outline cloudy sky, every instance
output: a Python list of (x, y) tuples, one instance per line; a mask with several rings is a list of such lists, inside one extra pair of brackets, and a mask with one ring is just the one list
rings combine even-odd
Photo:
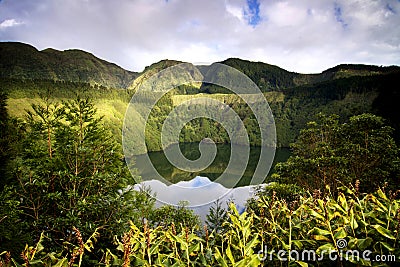
[(0, 0), (0, 40), (27, 42), (40, 50), (50, 47), (61, 50), (75, 48), (86, 50), (99, 57), (115, 63), (129, 70), (140, 71), (146, 66), (162, 59), (174, 59), (197, 63), (206, 63), (218, 61), (231, 57), (238, 57), (255, 61), (261, 61), (280, 66), (288, 70), (306, 73), (317, 72), (341, 63), (359, 63), (381, 65), (400, 65), (400, 0), (294, 0), (288, 1), (270, 0), (80, 0)]

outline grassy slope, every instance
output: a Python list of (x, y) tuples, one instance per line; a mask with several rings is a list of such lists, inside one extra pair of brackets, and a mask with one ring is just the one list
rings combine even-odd
[[(110, 129), (114, 135), (119, 137), (117, 138), (120, 139), (121, 133), (121, 129), (127, 106), (127, 102), (119, 99), (113, 99), (99, 98), (94, 101), (98, 116), (104, 116), (104, 122)], [(25, 110), (31, 110), (31, 104), (36, 104), (41, 103), (41, 99), (38, 97), (27, 98), (26, 97), (22, 98), (9, 98), (7, 102), (7, 108), (10, 116), (18, 117), (23, 118), (26, 114)], [(58, 98), (54, 101), (66, 101), (71, 99), (65, 98)]]
[[(238, 102), (242, 102), (242, 100), (238, 95), (232, 94), (221, 94), (223, 93), (210, 94), (198, 93), (200, 94), (192, 95), (176, 95), (172, 96), (173, 104), (175, 106), (177, 106), (186, 101), (197, 98), (202, 97), (206, 97), (221, 101), (222, 102), (229, 105), (230, 104), (236, 103)], [(283, 102), (284, 100), (284, 94), (281, 92), (266, 92), (268, 93), (264, 93), (264, 95), (268, 102)]]

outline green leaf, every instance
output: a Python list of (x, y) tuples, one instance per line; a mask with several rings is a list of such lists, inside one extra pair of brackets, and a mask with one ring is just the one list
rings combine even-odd
[(348, 211), (348, 206), (347, 201), (343, 193), (341, 193), (338, 198), (337, 201), (340, 205), (345, 211)]
[(235, 265), (235, 267), (256, 267), (260, 266), (260, 260), (258, 256), (259, 255), (253, 255), (249, 258), (246, 258), (242, 260)]
[(383, 199), (387, 201), (389, 201), (389, 200), (384, 192), (380, 189), (377, 191), (378, 196)]
[(315, 217), (316, 218), (320, 220), (325, 220), (325, 219), (321, 214), (317, 212), (312, 209), (310, 209), (310, 215)]
[(383, 236), (390, 239), (395, 239), (395, 238), (391, 233), (390, 231), (380, 225), (372, 225), (373, 228), (377, 231)]
[[(328, 210), (328, 218), (330, 221), (337, 217), (341, 217), (341, 214), (337, 211), (333, 212), (330, 210)], [(337, 207), (340, 207), (338, 204)], [(340, 209), (342, 209), (341, 207)]]
[(215, 257), (219, 264), (223, 267), (228, 267), (228, 265), (224, 258), (222, 256), (219, 250), (217, 249), (219, 248), (215, 248)]
[(87, 251), (91, 252), (91, 250), (93, 246), (93, 244), (89, 244), (85, 243), (84, 246), (84, 247)]
[(254, 246), (256, 246), (259, 242), (257, 233), (252, 240), (246, 244), (245, 249), (245, 254), (248, 255), (249, 255), (250, 250), (252, 250)]
[[(192, 253), (200, 251), (201, 248), (200, 243), (196, 243), (189, 247), (189, 253)], [(160, 240), (159, 245), (158, 243), (157, 248), (164, 242), (164, 240)]]
[(37, 253), (41, 252), (44, 248), (44, 245), (43, 247), (42, 242), (44, 238), (44, 233), (42, 232), (40, 236), (40, 238), (36, 246), (35, 253)]
[(308, 267), (308, 264), (306, 262), (300, 261), (295, 261), (296, 263), (302, 267)]
[(41, 266), (43, 266), (44, 265), (42, 260), (40, 259), (36, 260), (33, 260), (29, 261), (29, 264), (32, 266), (36, 265)]
[(327, 255), (327, 252), (334, 251), (336, 250), (333, 244), (331, 243), (327, 243), (323, 245), (318, 248), (316, 252), (318, 253), (316, 254), (321, 254), (322, 252), (323, 251), (324, 251), (324, 255)]
[(369, 237), (368, 237), (364, 239), (358, 239), (356, 243), (358, 248), (361, 250), (365, 250), (366, 248), (370, 246), (373, 241), (373, 239)]
[(385, 242), (378, 242), (383, 246), (387, 249), (387, 250), (391, 252), (395, 250), (395, 248), (394, 248), (387, 243)]
[(335, 231), (338, 231), (334, 234), (334, 238), (337, 239), (341, 239), (346, 237), (347, 235), (347, 234), (344, 228), (342, 227), (339, 228)]
[(301, 240), (292, 240), (292, 242), (298, 249), (302, 249), (303, 245), (303, 241)]
[(234, 257), (233, 257), (229, 244), (225, 252), (226, 254), (226, 255), (230, 261), (233, 266), (235, 263)]
[[(373, 195), (369, 195), (372, 201), (373, 202), (379, 206), (382, 210), (380, 211), (384, 212), (382, 211), (387, 212), (388, 210), (388, 208), (384, 205)], [(382, 190), (378, 190), (378, 194), (379, 196), (379, 191), (380, 191)], [(377, 207), (375, 207), (375, 209), (380, 209)], [(383, 195), (383, 192), (382, 193)]]
[(317, 202), (321, 210), (324, 210), (324, 206), (325, 204), (323, 200), (321, 199), (317, 199)]
[(350, 225), (352, 229), (356, 229), (358, 228), (358, 224), (356, 218), (355, 220), (354, 211), (352, 208), (350, 211)]
[(309, 234), (312, 233), (310, 234), (323, 235), (330, 235), (331, 233), (330, 231), (318, 228), (319, 227), (315, 227), (311, 230), (310, 230), (308, 234)]
[(60, 259), (53, 267), (61, 267), (68, 266), (68, 262), (67, 258), (62, 258), (64, 259)]

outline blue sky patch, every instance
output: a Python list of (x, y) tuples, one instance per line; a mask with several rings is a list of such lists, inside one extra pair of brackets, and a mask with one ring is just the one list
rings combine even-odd
[(244, 9), (244, 14), (247, 19), (249, 25), (251, 25), (254, 27), (259, 24), (261, 20), (260, 14), (260, 4), (258, 0), (247, 0), (247, 7), (248, 8)]
[(340, 23), (344, 29), (345, 28), (349, 25), (346, 23), (345, 23), (344, 19), (343, 19), (341, 6), (337, 3), (335, 1), (334, 6), (334, 13), (336, 21)]
[(396, 12), (393, 7), (389, 4), (387, 4), (386, 7), (387, 10), (394, 14), (396, 14)]

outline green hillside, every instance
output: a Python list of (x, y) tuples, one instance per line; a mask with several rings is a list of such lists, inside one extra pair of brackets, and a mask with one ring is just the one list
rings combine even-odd
[[(365, 112), (371, 112), (386, 118), (388, 123), (396, 129), (395, 135), (400, 141), (400, 120), (397, 115), (397, 104), (400, 100), (397, 88), (400, 81), (400, 67), (396, 66), (384, 67), (364, 65), (340, 65), (317, 74), (302, 74), (287, 71), (279, 67), (260, 62), (254, 62), (232, 58), (221, 62), (241, 71), (250, 77), (264, 93), (273, 112), (277, 130), (278, 146), (285, 147), (294, 142), (301, 129), (320, 112), (328, 114), (339, 114), (343, 120)], [(125, 112), (130, 98), (135, 90), (147, 78), (166, 68), (183, 62), (172, 60), (162, 60), (145, 68), (142, 73), (132, 73), (121, 68), (116, 65), (99, 59), (87, 52), (76, 50), (59, 51), (52, 49), (40, 51), (29, 45), (18, 43), (0, 43), (0, 90), (8, 95), (7, 101), (9, 114), (15, 117), (23, 117), (30, 104), (40, 102), (40, 95), (50, 94), (55, 100), (73, 99), (77, 94), (93, 98), (99, 115), (105, 116), (105, 121), (119, 140)], [(163, 121), (173, 107), (193, 98), (206, 96), (222, 101), (234, 109), (245, 123), (252, 145), (259, 145), (257, 122), (249, 107), (238, 97), (226, 89), (207, 84), (191, 84), (181, 86), (159, 103), (160, 107), (153, 111), (148, 122), (148, 132), (149, 150), (161, 150), (159, 135)], [(210, 137), (221, 143), (229, 142), (228, 136), (221, 126), (206, 119), (191, 121), (182, 131), (181, 142), (195, 142)], [(208, 67), (199, 65), (200, 75), (205, 75)]]
[(236, 58), (231, 58), (220, 62), (237, 69), (242, 72), (248, 76), (259, 86), (262, 91), (268, 91), (282, 89), (292, 87), (296, 85), (294, 81), (298, 74), (293, 72), (289, 72), (279, 67), (261, 62), (253, 62)]
[(0, 78), (29, 79), (45, 79), (63, 81), (85, 82), (94, 85), (100, 85), (115, 88), (125, 88), (137, 77), (137, 73), (128, 71), (112, 63), (102, 60), (87, 52), (79, 50), (71, 50), (59, 51), (51, 48), (39, 51), (32, 46), (26, 44), (13, 42), (0, 42)]
[(261, 62), (254, 62), (235, 58), (231, 58), (220, 62), (230, 66), (239, 70), (248, 76), (259, 86), (262, 91), (284, 90), (288, 88), (292, 88), (298, 86), (307, 85), (330, 81), (337, 79), (346, 78), (356, 76), (368, 76), (392, 73), (400, 71), (400, 67), (396, 66), (383, 67), (357, 64), (342, 64), (326, 70), (318, 74), (305, 74), (290, 72), (277, 66), (272, 65)]
[[(158, 62), (154, 63), (149, 66), (145, 67), (145, 69), (139, 75), (136, 79), (132, 81), (128, 87), (128, 89), (134, 90), (134, 91), (140, 86), (141, 86), (144, 81), (154, 75), (163, 70), (178, 64), (185, 63), (183, 62), (174, 60), (170, 60), (166, 59), (167, 60), (162, 60)], [(171, 81), (175, 84), (179, 84), (181, 82), (177, 81), (173, 81), (174, 77), (170, 76), (166, 78), (169, 80), (167, 81)], [(198, 88), (200, 88), (200, 84), (195, 86), (197, 89), (193, 92), (198, 93)], [(181, 86), (182, 90), (185, 86)], [(187, 75), (191, 75), (188, 72)]]
[[(50, 48), (40, 51), (31, 45), (15, 42), (0, 42), (0, 78), (25, 79), (33, 79), (80, 82), (113, 88), (129, 88), (133, 89), (140, 84), (142, 80), (147, 78), (161, 70), (183, 62), (174, 60), (162, 60), (147, 67), (140, 73), (128, 71), (114, 64), (98, 58), (90, 53), (76, 49), (61, 51)], [(269, 91), (284, 90), (298, 86), (307, 85), (356, 76), (367, 76), (391, 73), (400, 71), (400, 67), (396, 66), (384, 67), (355, 64), (344, 64), (333, 67), (318, 74), (305, 74), (290, 72), (277, 66), (261, 62), (255, 62), (234, 58), (230, 58), (220, 62), (237, 69), (248, 76), (265, 92)], [(199, 66), (200, 71), (204, 71), (204, 66)]]

